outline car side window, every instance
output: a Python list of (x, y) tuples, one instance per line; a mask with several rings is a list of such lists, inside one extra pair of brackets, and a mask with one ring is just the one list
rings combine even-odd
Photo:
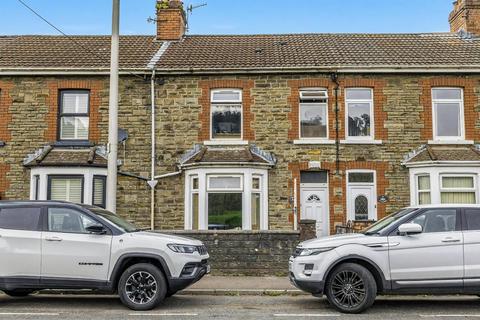
[(41, 208), (33, 207), (17, 207), (13, 208), (4, 208), (0, 210), (0, 228), (4, 229), (8, 229), (28, 231), (37, 231), (38, 229), (41, 212)]
[(457, 222), (457, 209), (430, 209), (415, 217), (411, 222), (421, 225), (424, 233), (449, 232), (455, 231)]
[(48, 208), (48, 231), (54, 232), (71, 233), (90, 233), (86, 231), (86, 227), (99, 224), (89, 217), (79, 211), (67, 208)]
[(480, 209), (466, 209), (465, 212), (465, 217), (467, 230), (480, 230)]

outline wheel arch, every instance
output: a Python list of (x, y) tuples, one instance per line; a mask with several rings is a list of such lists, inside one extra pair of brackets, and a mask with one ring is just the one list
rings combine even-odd
[(376, 263), (369, 259), (361, 256), (355, 255), (349, 255), (339, 259), (332, 263), (325, 273), (323, 280), (324, 280), (324, 285), (326, 285), (328, 277), (329, 277), (334, 269), (340, 265), (346, 263), (354, 263), (362, 266), (369, 270), (374, 278), (377, 285), (378, 292), (382, 292), (389, 291), (391, 285), (389, 281), (387, 281), (380, 267)]

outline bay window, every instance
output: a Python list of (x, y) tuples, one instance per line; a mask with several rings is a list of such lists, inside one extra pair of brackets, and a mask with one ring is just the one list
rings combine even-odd
[(476, 194), (475, 177), (471, 175), (441, 175), (441, 186), (440, 190), (441, 194), (441, 203), (450, 204), (476, 204)]
[(464, 140), (465, 134), (464, 136), (463, 102), (463, 90), (460, 88), (434, 88), (432, 91), (433, 119), (433, 124), (434, 140)]
[(185, 194), (190, 195), (185, 198), (185, 228), (189, 230), (263, 230), (268, 229), (267, 214), (268, 210), (267, 195), (267, 169), (237, 168), (203, 168), (188, 170), (186, 174)]
[(345, 100), (346, 108), (346, 134), (347, 140), (373, 140), (374, 136), (373, 107), (373, 94), (372, 89), (364, 88), (349, 88), (345, 90), (346, 102)]
[(83, 176), (48, 176), (48, 200), (66, 201), (76, 203), (83, 203)]
[(300, 103), (299, 107), (300, 115), (299, 119), (300, 121), (300, 139), (328, 139), (328, 108), (327, 104), (328, 100), (328, 94), (326, 89), (311, 89), (304, 89), (300, 91)]
[(220, 90), (212, 90), (211, 95), (211, 139), (224, 140), (241, 140), (243, 135), (242, 130), (242, 126), (243, 122), (242, 117), (242, 90), (226, 89), (222, 89)]
[(60, 94), (59, 119), (59, 140), (88, 140), (89, 134), (89, 92), (84, 90), (62, 90)]

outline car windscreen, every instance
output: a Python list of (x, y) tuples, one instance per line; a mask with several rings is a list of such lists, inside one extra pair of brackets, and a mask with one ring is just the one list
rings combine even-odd
[(380, 220), (363, 231), (364, 235), (372, 235), (379, 234), (382, 230), (386, 228), (408, 214), (409, 214), (419, 209), (416, 208), (407, 208), (391, 214)]
[(125, 220), (119, 216), (109, 211), (96, 207), (91, 206), (93, 207), (88, 207), (88, 211), (89, 210), (104, 220), (108, 221), (109, 222), (122, 230), (126, 232), (134, 232), (139, 230), (135, 225)]

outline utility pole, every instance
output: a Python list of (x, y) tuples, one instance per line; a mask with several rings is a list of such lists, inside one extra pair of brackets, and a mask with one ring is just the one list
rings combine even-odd
[(120, 0), (113, 0), (112, 13), (112, 25), (111, 48), (111, 62), (110, 77), (109, 100), (109, 120), (108, 143), (107, 147), (108, 153), (107, 188), (106, 207), (108, 211), (116, 212), (117, 171), (118, 136), (118, 96), (119, 68), (119, 14)]

